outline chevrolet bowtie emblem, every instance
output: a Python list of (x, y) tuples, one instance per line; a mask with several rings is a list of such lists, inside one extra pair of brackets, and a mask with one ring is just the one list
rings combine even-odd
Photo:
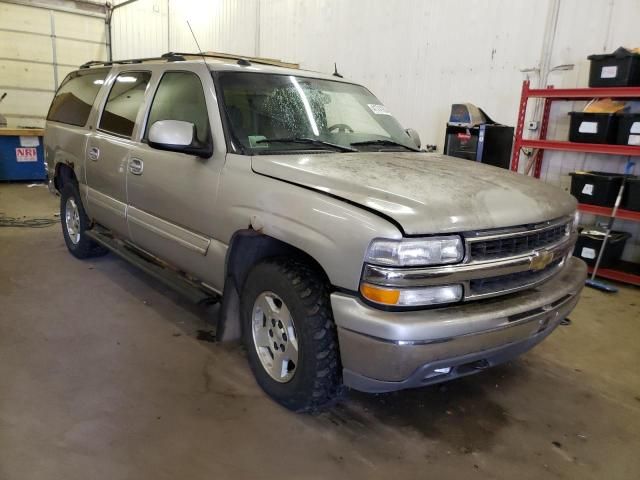
[(545, 251), (547, 252), (536, 252), (533, 256), (530, 261), (530, 269), (536, 271), (542, 270), (546, 267), (553, 261), (554, 255), (552, 252)]

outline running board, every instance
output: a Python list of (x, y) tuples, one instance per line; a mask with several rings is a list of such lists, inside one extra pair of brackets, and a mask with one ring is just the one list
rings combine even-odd
[(108, 233), (94, 228), (85, 232), (92, 240), (106, 248), (123, 259), (159, 281), (166, 286), (174, 290), (195, 304), (212, 304), (220, 301), (220, 296), (210, 291), (206, 290), (180, 273), (162, 265), (136, 252), (134, 248), (127, 246), (127, 244), (115, 238)]

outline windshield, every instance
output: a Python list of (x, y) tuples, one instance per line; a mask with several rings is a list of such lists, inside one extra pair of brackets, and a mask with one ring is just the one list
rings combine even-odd
[(240, 143), (245, 151), (251, 154), (280, 153), (293, 150), (360, 151), (416, 150), (416, 146), (398, 122), (386, 109), (377, 98), (362, 86), (335, 81), (287, 75), (238, 72), (220, 72), (218, 78), (233, 140)]

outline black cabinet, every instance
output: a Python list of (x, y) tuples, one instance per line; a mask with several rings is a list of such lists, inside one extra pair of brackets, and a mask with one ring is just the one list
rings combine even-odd
[(509, 126), (489, 124), (481, 124), (473, 127), (448, 125), (446, 130), (444, 150), (444, 154), (456, 157), (476, 161), (503, 168), (508, 169), (510, 165), (511, 152), (514, 133), (514, 128)]

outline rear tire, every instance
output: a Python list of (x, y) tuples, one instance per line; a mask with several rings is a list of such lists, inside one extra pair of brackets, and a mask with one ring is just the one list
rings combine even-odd
[(77, 258), (81, 259), (105, 255), (109, 251), (93, 241), (86, 235), (86, 231), (91, 228), (91, 223), (84, 210), (76, 183), (69, 182), (65, 184), (61, 190), (60, 215), (64, 240), (69, 252)]
[(277, 402), (289, 409), (298, 412), (314, 411), (333, 404), (343, 391), (336, 330), (329, 302), (329, 286), (323, 275), (302, 261), (289, 258), (272, 258), (257, 264), (249, 273), (242, 292), (241, 303), (243, 338), (248, 354), (250, 366), (260, 387)]

